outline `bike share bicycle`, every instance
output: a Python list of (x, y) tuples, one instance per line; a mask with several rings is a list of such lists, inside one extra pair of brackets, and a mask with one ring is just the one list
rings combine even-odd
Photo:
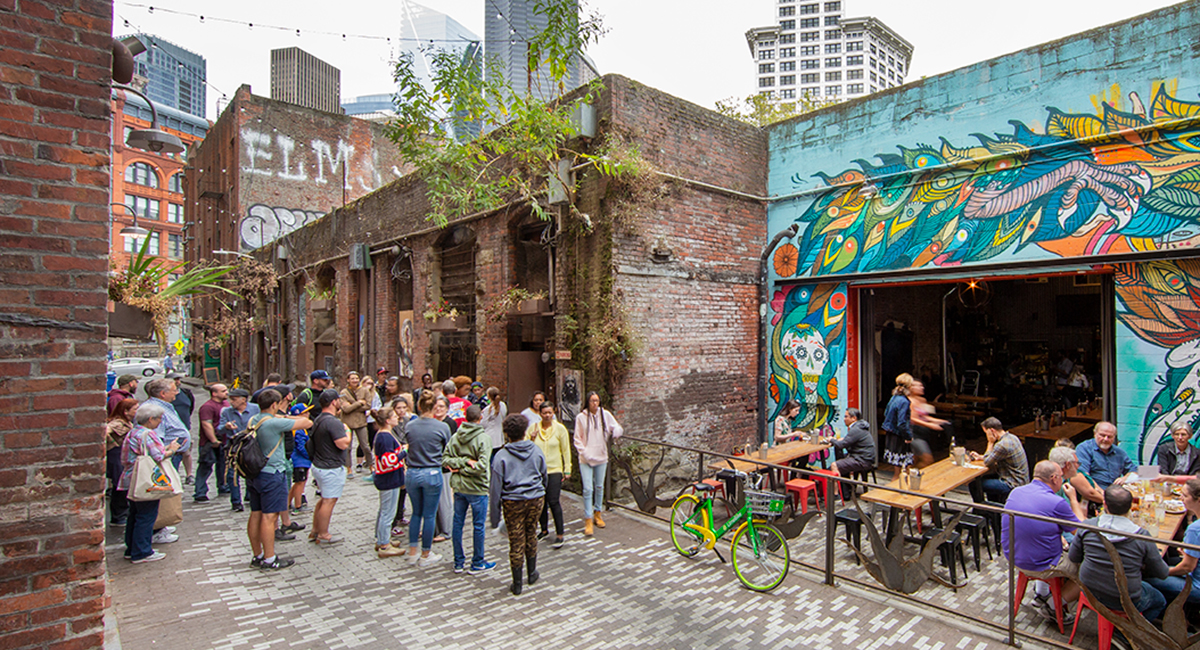
[(694, 494), (681, 494), (673, 504), (669, 532), (675, 549), (686, 557), (693, 557), (703, 548), (712, 549), (724, 564), (725, 559), (716, 548), (716, 541), (734, 529), (730, 552), (733, 568), (738, 578), (747, 588), (762, 592), (770, 591), (782, 583), (787, 574), (790, 561), (790, 552), (784, 535), (763, 518), (777, 516), (783, 512), (786, 496), (759, 490), (764, 477), (756, 474), (752, 489), (746, 489), (745, 484), (750, 477), (747, 473), (731, 469), (723, 469), (716, 472), (719, 480), (738, 479), (746, 502), (731, 518), (714, 530), (712, 486), (702, 483), (693, 484), (697, 493), (704, 493), (703, 500)]

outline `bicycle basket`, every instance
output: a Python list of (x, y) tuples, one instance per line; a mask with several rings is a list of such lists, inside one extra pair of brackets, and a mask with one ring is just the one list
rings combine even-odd
[(786, 500), (785, 496), (777, 493), (765, 491), (745, 490), (744, 492), (753, 514), (768, 517), (776, 517), (782, 514)]

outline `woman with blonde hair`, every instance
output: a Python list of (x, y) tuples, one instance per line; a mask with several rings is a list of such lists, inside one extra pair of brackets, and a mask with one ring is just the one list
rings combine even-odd
[(909, 395), (914, 379), (909, 373), (902, 373), (896, 377), (894, 389), (885, 410), (884, 420), (881, 427), (885, 434), (884, 461), (897, 469), (897, 476), (901, 468), (912, 464), (914, 456), (911, 446), (912, 435), (911, 426), (911, 404)]

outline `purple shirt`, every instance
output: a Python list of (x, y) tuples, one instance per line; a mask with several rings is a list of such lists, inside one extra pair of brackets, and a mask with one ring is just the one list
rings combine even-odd
[[(1015, 561), (1016, 567), (1028, 571), (1043, 571), (1056, 565), (1063, 554), (1061, 533), (1073, 531), (1076, 527), (1068, 523), (1058, 524), (1016, 517), (1014, 523), (1019, 532)], [(1060, 519), (1075, 523), (1079, 522), (1068, 501), (1054, 493), (1048, 485), (1040, 480), (1035, 479), (1028, 484), (1015, 488), (1011, 491), (1005, 504), (1006, 509)], [(1002, 517), (1002, 546), (1007, 557), (1012, 557), (1009, 551), (1010, 535), (1008, 515)]]

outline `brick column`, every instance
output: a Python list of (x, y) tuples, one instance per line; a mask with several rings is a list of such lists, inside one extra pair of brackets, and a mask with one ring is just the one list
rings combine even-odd
[(105, 595), (103, 434), (110, 169), (111, 2), (80, 0), (0, 0), (0, 249), (0, 476), (0, 645), (9, 650), (29, 648), (100, 648), (103, 644), (102, 613)]

